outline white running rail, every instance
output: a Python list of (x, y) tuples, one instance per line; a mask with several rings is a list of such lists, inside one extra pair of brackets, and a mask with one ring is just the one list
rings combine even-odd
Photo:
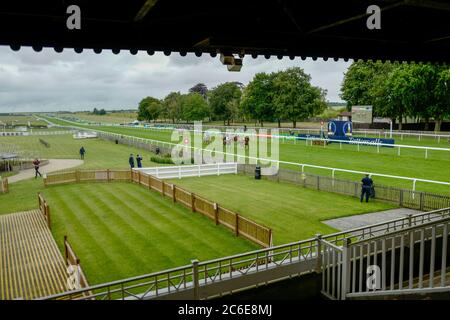
[(197, 177), (214, 175), (233, 174), (237, 174), (238, 163), (219, 163), (213, 164), (191, 165), (160, 167), (138, 168), (132, 170), (137, 171), (157, 177), (159, 179), (164, 179), (190, 177)]

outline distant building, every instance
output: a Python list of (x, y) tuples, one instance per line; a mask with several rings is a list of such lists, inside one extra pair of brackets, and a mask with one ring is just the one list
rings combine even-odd
[(337, 120), (342, 121), (352, 121), (352, 112), (346, 111), (339, 113), (337, 117)]

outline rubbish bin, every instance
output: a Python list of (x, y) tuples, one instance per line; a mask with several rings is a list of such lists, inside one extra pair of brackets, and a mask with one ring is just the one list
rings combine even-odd
[(255, 169), (255, 179), (260, 180), (261, 178), (261, 168), (258, 164)]

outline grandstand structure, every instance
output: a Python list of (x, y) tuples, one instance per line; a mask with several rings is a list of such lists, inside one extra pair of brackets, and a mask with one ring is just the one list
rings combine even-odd
[[(0, 3), (0, 44), (9, 46), (16, 51), (23, 46), (32, 46), (37, 53), (47, 46), (58, 52), (72, 48), (79, 54), (85, 49), (93, 49), (96, 53), (111, 49), (115, 54), (127, 49), (132, 55), (143, 49), (151, 55), (158, 50), (168, 55), (177, 51), (183, 56), (190, 52), (199, 56), (205, 53), (215, 56), (237, 56), (236, 61), (246, 56), (308, 57), (330, 59), (369, 59), (450, 62), (450, 40), (447, 33), (450, 19), (450, 5), (445, 0), (423, 1), (378, 1), (383, 15), (383, 28), (374, 32), (366, 27), (367, 9), (375, 1), (269, 1), (253, 0), (242, 2), (235, 10), (214, 7), (211, 1), (186, 2), (145, 0), (113, 3), (109, 1), (77, 1), (82, 9), (82, 32), (66, 28), (67, 6), (65, 2), (54, 0), (34, 3), (8, 2)], [(301, 283), (310, 275), (318, 286), (314, 293), (330, 299), (380, 299), (418, 296), (449, 295), (450, 289), (448, 279), (450, 208), (436, 210), (365, 227), (299, 241), (233, 256), (201, 262), (195, 260), (189, 265), (155, 273), (65, 292), (63, 274), (65, 262), (51, 237), (48, 212), (43, 210), (0, 216), (2, 265), (0, 269), (2, 277), (0, 292), (2, 298), (15, 299), (37, 298), (48, 299), (209, 299), (244, 290), (255, 290), (298, 278)], [(364, 281), (368, 265), (381, 272), (373, 283)], [(40, 288), (39, 295), (31, 291)], [(31, 250), (39, 242), (41, 247)]]

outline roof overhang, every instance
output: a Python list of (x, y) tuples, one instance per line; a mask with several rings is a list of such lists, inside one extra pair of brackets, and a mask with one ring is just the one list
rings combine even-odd
[[(31, 46), (38, 52), (44, 47), (53, 47), (57, 52), (69, 47), (80, 53), (84, 49), (94, 49), (97, 53), (104, 49), (110, 49), (117, 54), (121, 50), (128, 50), (133, 54), (143, 49), (150, 54), (160, 50), (168, 55), (172, 52), (179, 52), (183, 55), (189, 52), (231, 55), (274, 56), (325, 58), (431, 61), (450, 62), (450, 3), (444, 0), (355, 0), (335, 1), (261, 0), (224, 1), (198, 0), (133, 0), (121, 1), (99, 0), (74, 0), (69, 2), (57, 0), (37, 1), (20, 1), (1, 1), (0, 6), (0, 45), (9, 45), (16, 50), (23, 46)], [(65, 24), (68, 18), (67, 7), (74, 4), (81, 8), (81, 30), (69, 30)], [(381, 29), (369, 30), (365, 24), (368, 18), (367, 7), (375, 4), (381, 8)]]

